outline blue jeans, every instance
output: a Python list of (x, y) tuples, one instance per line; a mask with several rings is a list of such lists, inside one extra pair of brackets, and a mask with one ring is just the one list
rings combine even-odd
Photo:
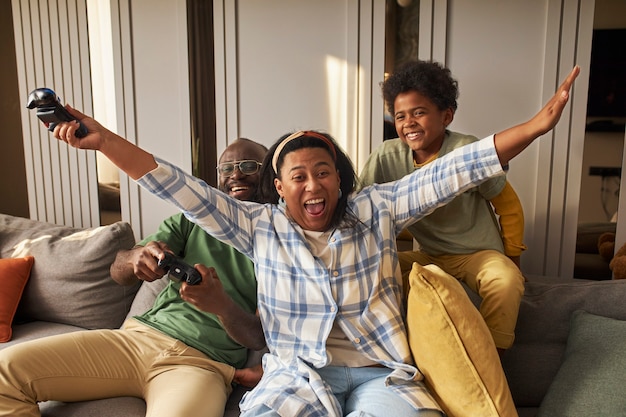
[[(342, 408), (344, 417), (383, 417), (392, 416), (415, 417), (443, 417), (443, 414), (435, 410), (415, 410), (411, 405), (385, 386), (385, 378), (392, 371), (387, 368), (370, 367), (356, 368), (330, 366), (316, 370), (331, 388)], [(276, 412), (265, 406), (261, 406), (240, 415), (244, 417), (274, 417), (279, 416)]]

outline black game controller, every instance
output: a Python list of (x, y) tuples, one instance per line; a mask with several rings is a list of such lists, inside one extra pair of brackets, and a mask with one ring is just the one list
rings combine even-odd
[[(55, 92), (48, 88), (39, 88), (34, 90), (29, 94), (27, 108), (32, 109), (37, 108), (37, 116), (51, 132), (55, 127), (58, 123), (76, 120), (61, 103)], [(81, 138), (87, 135), (88, 131), (81, 122), (75, 133), (76, 137)]]
[(167, 272), (168, 272), (170, 278), (176, 281), (183, 281), (190, 285), (195, 285), (201, 282), (202, 278), (201, 274), (194, 268), (190, 265), (186, 263), (179, 257), (168, 252), (164, 252), (165, 257), (158, 261), (158, 266)]

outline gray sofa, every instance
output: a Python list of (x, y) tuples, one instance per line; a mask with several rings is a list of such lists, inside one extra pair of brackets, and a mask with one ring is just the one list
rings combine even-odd
[[(132, 287), (121, 287), (110, 278), (109, 268), (118, 250), (132, 248), (136, 241), (129, 223), (118, 222), (108, 226), (90, 229), (78, 229), (0, 214), (0, 259), (33, 256), (35, 260), (13, 321), (11, 341), (0, 343), (0, 349), (25, 341), (51, 335), (87, 329), (108, 328), (119, 328), (126, 318), (141, 313), (151, 307), (156, 296), (166, 284), (165, 279)], [(52, 401), (39, 404), (44, 417), (120, 417), (145, 416), (145, 405), (142, 399), (124, 397), (69, 404)], [(238, 387), (231, 396), (225, 416), (238, 416), (238, 402), (245, 390)], [(260, 352), (251, 352), (250, 363), (259, 362)]]
[[(559, 384), (555, 384), (555, 378), (561, 369), (569, 342), (570, 351), (576, 347), (567, 339), (570, 334), (570, 325), (574, 312), (581, 310), (600, 316), (626, 321), (626, 280), (563, 280), (547, 278), (529, 277), (520, 309), (516, 329), (516, 338), (513, 347), (504, 353), (502, 362), (509, 386), (520, 417), (537, 416), (540, 404), (544, 409), (547, 404), (541, 404), (550, 389), (552, 403), (560, 394), (564, 405), (570, 399), (577, 402), (584, 400), (584, 396), (597, 396), (588, 400), (592, 403), (605, 395), (610, 397), (610, 391), (616, 388), (623, 393), (626, 380), (626, 373), (617, 376), (619, 385), (609, 386), (612, 382), (608, 377), (595, 387), (596, 391), (585, 390), (575, 379), (563, 383), (564, 374), (559, 376)], [(608, 345), (613, 338), (606, 334), (606, 339), (596, 339), (586, 345), (587, 353), (594, 361), (603, 361), (602, 350), (614, 348)], [(563, 405), (558, 411), (563, 414), (551, 413), (549, 417), (592, 415), (596, 416), (607, 415), (597, 410), (591, 409), (586, 413), (577, 413)], [(580, 375), (576, 375), (583, 383), (589, 375), (584, 373), (584, 367), (580, 365)], [(608, 415), (626, 415), (626, 407), (622, 406), (621, 412)], [(626, 359), (622, 344), (614, 349), (621, 350), (621, 357)], [(570, 393), (559, 393), (566, 389)], [(539, 415), (546, 417), (545, 411)], [(607, 409), (607, 403), (602, 406)]]
[[(96, 229), (80, 230), (0, 214), (0, 258), (7, 258), (32, 255), (35, 261), (23, 294), (12, 326), (13, 334), (9, 342), (0, 344), (0, 349), (16, 343), (49, 335), (89, 328), (118, 328), (125, 318), (146, 310), (165, 283), (164, 280), (131, 288), (117, 286), (109, 276), (109, 266), (118, 250), (132, 247), (135, 242), (130, 226), (122, 222)], [(535, 416), (549, 389), (556, 390), (553, 383), (561, 367), (568, 341), (570, 320), (575, 310), (584, 310), (597, 315), (626, 320), (626, 281), (561, 280), (530, 277), (520, 311), (515, 345), (501, 358), (520, 417)], [(43, 416), (86, 417), (131, 416), (145, 416), (145, 406), (142, 400), (128, 397), (69, 404), (47, 402), (40, 405)], [(233, 392), (224, 416), (238, 416), (237, 402), (245, 390), (240, 387)], [(261, 354), (252, 351), (249, 363), (257, 363)], [(480, 301), (472, 295), (474, 303)]]

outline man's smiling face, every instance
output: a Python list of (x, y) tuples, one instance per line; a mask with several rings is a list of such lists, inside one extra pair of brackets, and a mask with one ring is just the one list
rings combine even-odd
[[(259, 188), (260, 176), (259, 165), (255, 173), (247, 175), (242, 172), (238, 165), (229, 177), (220, 176), (218, 168), (218, 188), (231, 196), (240, 200), (250, 201), (255, 199)], [(239, 139), (234, 142), (225, 149), (219, 161), (219, 164), (232, 163), (236, 164), (242, 161), (254, 161), (261, 163), (265, 155), (265, 151), (262, 146), (254, 142)]]

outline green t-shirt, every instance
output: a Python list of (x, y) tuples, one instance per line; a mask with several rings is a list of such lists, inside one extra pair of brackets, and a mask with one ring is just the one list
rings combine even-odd
[[(220, 242), (189, 221), (180, 213), (163, 221), (157, 232), (141, 241), (140, 246), (154, 240), (165, 242), (173, 252), (182, 257), (191, 265), (198, 263), (215, 268), (225, 291), (247, 312), (254, 313), (257, 307), (256, 282), (253, 262), (233, 248)], [(202, 312), (180, 298), (179, 293), (180, 284), (171, 280), (158, 296), (152, 308), (143, 314), (135, 317), (139, 321), (185, 343), (203, 352), (214, 360), (229, 364), (237, 368), (243, 367), (247, 358), (247, 349), (234, 341), (229, 337), (218, 319), (214, 314)]]
[[(446, 205), (441, 207), (407, 228), (419, 244), (422, 251), (430, 255), (436, 256), (450, 254), (469, 254), (481, 250), (492, 249), (503, 253), (504, 249), (498, 223), (489, 201), (501, 192), (506, 182), (506, 176), (492, 178), (473, 188), (459, 195)], [(411, 148), (399, 139), (386, 140), (378, 148), (374, 150), (366, 162), (359, 179), (362, 187), (376, 183), (384, 183), (397, 180), (420, 168), (415, 167)], [(461, 146), (479, 140), (473, 136), (447, 131), (438, 158)]]

